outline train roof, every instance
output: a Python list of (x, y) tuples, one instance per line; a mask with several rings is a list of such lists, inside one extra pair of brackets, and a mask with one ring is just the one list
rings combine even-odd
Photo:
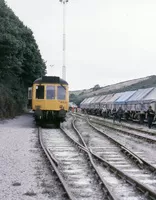
[(122, 92), (118, 93), (115, 93), (109, 100), (108, 98), (107, 105), (109, 103), (110, 104), (117, 100), (120, 96), (121, 98), (121, 95), (124, 93)]
[(102, 96), (95, 96), (94, 99), (89, 103), (93, 104), (97, 102), (96, 101)]
[(147, 88), (145, 89), (138, 89), (135, 94), (130, 97), (127, 101), (127, 103), (138, 103), (136, 102), (140, 101), (148, 95), (154, 88)]
[(34, 84), (49, 83), (58, 84), (56, 83), (60, 84), (64, 84), (68, 85), (68, 83), (64, 80), (59, 77), (55, 76), (44, 76), (42, 77), (41, 77), (35, 80), (33, 83)]
[(85, 105), (90, 103), (94, 98), (95, 97), (89, 97), (84, 103)]
[(107, 95), (103, 95), (101, 96), (96, 100), (95, 104), (97, 104), (101, 102), (102, 99), (103, 101), (104, 97), (105, 99)]
[(145, 98), (144, 96), (143, 102), (152, 103), (150, 102), (155, 102), (156, 100), (156, 88), (154, 88)]
[(103, 104), (108, 103), (106, 102), (114, 96), (113, 92), (112, 94), (107, 94), (105, 98), (101, 100), (100, 104)]
[(115, 104), (123, 104), (133, 95), (134, 95), (135, 92), (136, 94), (136, 90), (134, 91), (127, 91), (122, 94), (115, 102)]
[(85, 98), (80, 104), (80, 105), (84, 104), (87, 100), (89, 98)]

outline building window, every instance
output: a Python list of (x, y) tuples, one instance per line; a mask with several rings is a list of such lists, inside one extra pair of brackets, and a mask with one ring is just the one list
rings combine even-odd
[(55, 99), (55, 86), (46, 86), (46, 99)]
[(60, 100), (65, 100), (66, 98), (66, 88), (63, 86), (58, 86), (57, 93), (57, 99)]
[(44, 86), (36, 86), (36, 99), (44, 99)]

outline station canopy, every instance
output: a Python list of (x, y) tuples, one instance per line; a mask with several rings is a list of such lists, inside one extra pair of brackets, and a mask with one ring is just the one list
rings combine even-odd
[(143, 100), (143, 102), (148, 103), (156, 102), (156, 88), (155, 88), (147, 95), (146, 96)]
[(148, 88), (144, 89), (141, 89), (137, 90), (135, 94), (130, 97), (127, 101), (128, 104), (135, 104), (139, 102), (139, 103), (143, 101), (141, 100), (148, 95), (154, 88)]
[(125, 104), (126, 102), (130, 97), (136, 93), (136, 91), (127, 91), (123, 93), (115, 102), (115, 104)]

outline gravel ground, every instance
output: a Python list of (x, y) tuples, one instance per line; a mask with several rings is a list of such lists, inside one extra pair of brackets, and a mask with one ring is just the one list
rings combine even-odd
[(28, 114), (16, 118), (12, 120), (6, 120), (0, 122), (0, 180), (0, 200), (23, 200), (32, 199), (47, 200), (51, 199), (56, 200), (63, 200), (59, 193), (60, 193), (59, 189), (54, 185), (56, 184), (55, 175), (52, 176), (51, 173), (50, 168), (38, 142), (38, 135), (37, 130), (34, 125), (32, 116)]

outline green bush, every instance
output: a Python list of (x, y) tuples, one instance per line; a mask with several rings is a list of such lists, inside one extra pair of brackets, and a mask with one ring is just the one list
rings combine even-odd
[(35, 79), (46, 74), (46, 68), (44, 60), (42, 58), (32, 32), (29, 28), (25, 26), (13, 12), (5, 3), (4, 0), (0, 0), (0, 118), (14, 117), (16, 115), (21, 113), (27, 102), (27, 90), (32, 84)]

